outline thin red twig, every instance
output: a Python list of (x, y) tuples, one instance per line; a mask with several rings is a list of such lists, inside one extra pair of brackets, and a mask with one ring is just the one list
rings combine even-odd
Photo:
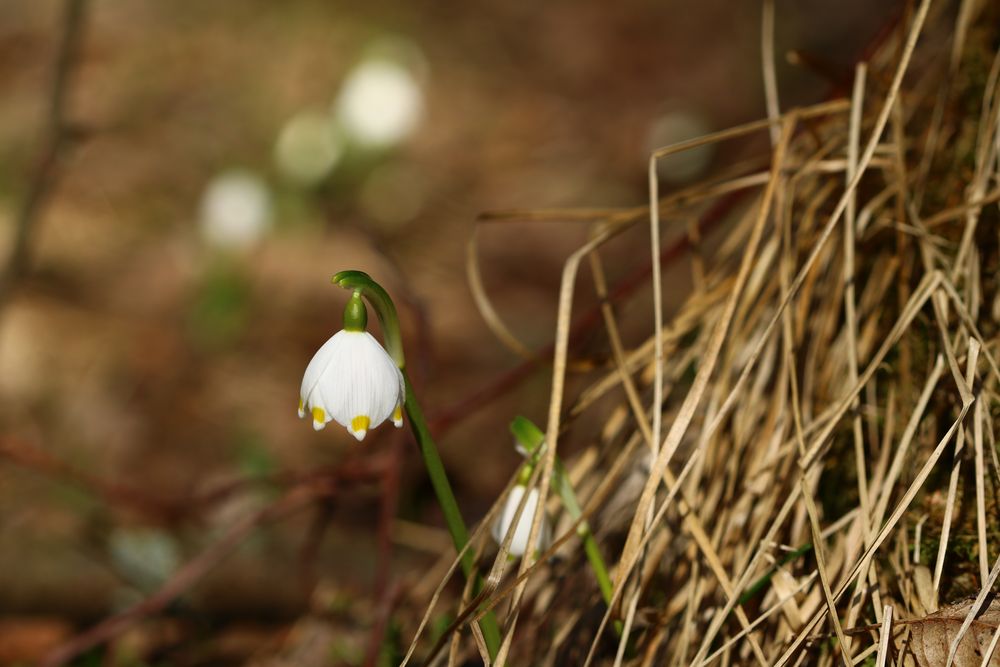
[[(431, 430), (439, 435), (445, 432), (478, 409), (515, 388), (538, 368), (550, 362), (554, 349), (554, 340), (538, 350), (533, 357), (502, 373), (491, 382), (467, 397), (433, 415), (429, 421)], [(746, 194), (745, 189), (730, 193), (714, 203), (698, 221), (698, 229), (702, 236), (709, 234), (742, 199)], [(652, 273), (652, 265), (648, 262), (634, 270), (614, 286), (608, 295), (608, 301), (619, 302), (627, 298), (648, 281)], [(601, 302), (589, 307), (571, 326), (569, 341), (570, 349), (578, 346), (586, 334), (601, 322)], [(685, 254), (693, 245), (687, 234), (661, 250), (661, 263), (665, 268)]]
[(40, 667), (58, 667), (67, 663), (77, 656), (120, 635), (137, 622), (150, 615), (160, 612), (231, 554), (261, 524), (280, 519), (320, 498), (332, 495), (334, 489), (332, 484), (299, 486), (270, 506), (246, 517), (232, 526), (222, 537), (184, 565), (156, 592), (141, 602), (122, 612), (109, 617), (50, 652), (40, 663)]
[(390, 438), (388, 460), (383, 473), (379, 521), (377, 535), (377, 563), (373, 589), (373, 595), (379, 614), (371, 630), (363, 664), (367, 667), (375, 667), (395, 598), (398, 593), (398, 587), (391, 582), (393, 546), (392, 527), (397, 511), (400, 492), (400, 471), (403, 458), (403, 442), (409, 438), (400, 432), (398, 437)]

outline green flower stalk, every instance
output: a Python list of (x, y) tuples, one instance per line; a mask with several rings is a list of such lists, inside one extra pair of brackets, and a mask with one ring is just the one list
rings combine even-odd
[[(478, 594), (482, 583), (476, 570), (473, 551), (465, 548), (469, 542), (468, 533), (439, 454), (407, 374), (397, 311), (388, 293), (365, 273), (351, 270), (337, 273), (332, 279), (333, 284), (353, 291), (344, 312), (344, 329), (331, 338), (316, 354), (306, 370), (300, 396), (299, 415), (311, 414), (317, 430), (333, 419), (344, 426), (359, 440), (372, 428), (391, 418), (397, 427), (402, 427), (402, 409), (406, 413), (456, 550), (462, 554), (460, 563), (466, 578), (475, 578), (474, 590)], [(500, 634), (494, 615), (489, 612), (479, 622), (491, 658), (496, 656), (500, 646)], [(379, 321), (385, 343), (385, 349), (366, 331), (367, 311), (364, 301), (373, 307)]]
[[(528, 458), (518, 475), (519, 484), (530, 478), (533, 469), (544, 449), (544, 434), (536, 425), (526, 418), (519, 416), (511, 422), (510, 429), (516, 440), (519, 451)], [(603, 598), (606, 604), (610, 605), (613, 593), (613, 586), (598, 546), (586, 520), (581, 520), (576, 530), (583, 543), (585, 553), (593, 571)], [(557, 457), (555, 462), (551, 484), (572, 520), (577, 521), (582, 517), (582, 511), (563, 464)]]

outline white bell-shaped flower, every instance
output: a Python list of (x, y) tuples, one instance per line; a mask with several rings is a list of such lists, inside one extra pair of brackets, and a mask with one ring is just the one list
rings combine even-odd
[[(528, 491), (528, 496), (514, 533), (510, 546), (509, 555), (513, 557), (520, 557), (527, 551), (528, 541), (534, 514), (540, 497), (537, 489), (533, 488)], [(492, 527), (492, 535), (497, 544), (502, 543), (511, 527), (519, 505), (527, 489), (522, 485), (518, 484), (511, 489), (503, 509), (496, 519)], [(548, 517), (543, 513), (540, 527), (536, 541), (536, 548), (540, 551), (546, 550), (551, 542), (551, 529), (548, 522)]]
[[(397, 427), (402, 427), (402, 407), (405, 397), (405, 386), (402, 373), (388, 353), (371, 334), (364, 330), (365, 317), (360, 297), (355, 295), (345, 312), (345, 328), (334, 335), (318, 350), (307, 367), (301, 386), (298, 413), (300, 418), (308, 414), (312, 415), (314, 429), (321, 430), (331, 419), (342, 425), (360, 441), (368, 431), (390, 418)], [(356, 319), (348, 322), (348, 314), (353, 307)]]

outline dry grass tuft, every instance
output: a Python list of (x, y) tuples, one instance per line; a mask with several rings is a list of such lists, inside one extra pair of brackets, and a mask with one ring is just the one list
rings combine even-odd
[[(438, 655), (454, 662), (475, 655), (477, 603), (496, 609), (505, 635), (501, 657), (513, 664), (701, 665), (706, 664), (933, 664), (926, 645), (962, 664), (979, 664), (999, 631), (980, 637), (995, 614), (988, 596), (1000, 570), (1000, 522), (996, 519), (1000, 474), (992, 416), (1000, 406), (998, 383), (1000, 140), (1000, 9), (995, 3), (923, 1), (856, 71), (851, 98), (780, 113), (771, 59), (769, 11), (763, 27), (769, 119), (659, 151), (650, 163), (652, 209), (535, 212), (530, 219), (561, 217), (593, 224), (592, 237), (564, 265), (547, 433), (560, 433), (583, 414), (599, 410), (605, 428), (567, 465), (616, 584), (614, 605), (604, 605), (572, 523), (561, 516), (555, 544), (545, 557), (512, 565), (477, 532), (484, 569), (494, 566), (485, 592), (474, 601), (467, 594), (452, 634), (443, 637)], [(602, 310), (613, 363), (591, 370), (592, 384), (574, 397), (564, 393), (574, 286), (579, 265), (588, 260), (598, 296), (608, 294), (600, 252), (608, 238), (650, 219), (655, 305), (649, 338), (633, 347), (623, 344), (611, 303)], [(679, 149), (753, 134), (771, 140), (770, 166), (658, 196), (655, 160)], [(731, 211), (724, 239), (699, 267), (695, 290), (677, 311), (661, 320), (660, 235), (686, 234), (683, 223), (721, 203)], [(480, 305), (501, 340), (520, 353), (527, 350), (488, 302), (472, 255), (471, 273)], [(559, 442), (552, 438), (534, 481), (545, 494)], [(976, 599), (948, 609), (947, 635), (919, 620), (970, 595)], [(421, 631), (412, 648), (420, 661), (431, 657), (433, 642)], [(430, 604), (425, 621), (441, 612)]]

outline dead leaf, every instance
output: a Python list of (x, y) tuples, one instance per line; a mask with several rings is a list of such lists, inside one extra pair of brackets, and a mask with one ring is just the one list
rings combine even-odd
[[(943, 608), (923, 618), (906, 622), (911, 628), (910, 648), (917, 667), (942, 667), (946, 665), (950, 648), (973, 604), (974, 598), (969, 599)], [(1000, 625), (1000, 602), (994, 600), (972, 623), (961, 640), (953, 663), (954, 667), (979, 667), (995, 632)], [(1000, 648), (992, 656), (988, 665), (1000, 667)]]

